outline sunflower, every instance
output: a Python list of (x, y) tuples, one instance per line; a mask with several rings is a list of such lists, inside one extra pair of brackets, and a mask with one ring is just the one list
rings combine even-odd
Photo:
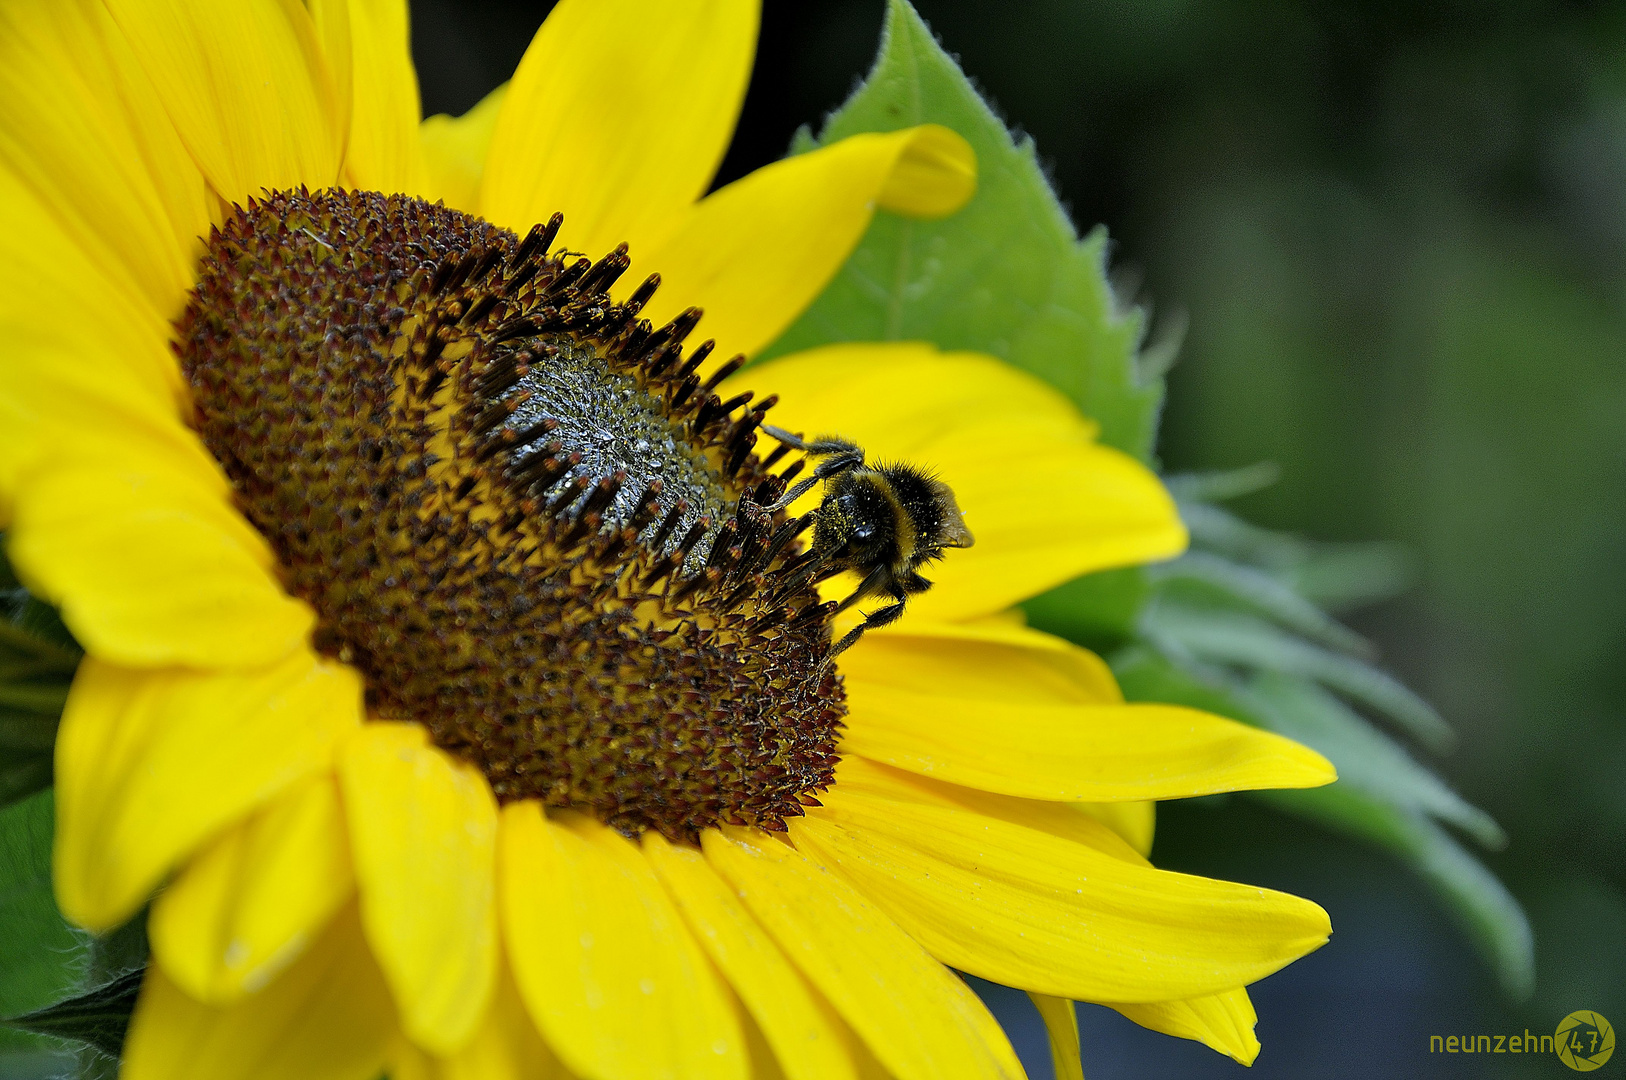
[[(1, 244), (0, 511), (14, 565), (86, 647), (57, 740), (56, 895), (66, 916), (95, 932), (117, 927), (149, 902), (153, 952), (122, 1065), (126, 1077), (681, 1077), (1020, 1076), (1009, 1042), (953, 968), (1031, 991), (1065, 1045), (1073, 999), (1105, 1002), (1141, 1023), (1253, 1060), (1253, 1015), (1244, 987), (1324, 942), (1326, 913), (1296, 897), (1151, 868), (1152, 801), (1228, 790), (1327, 783), (1327, 762), (1291, 741), (1184, 708), (1125, 704), (1100, 660), (1013, 617), (1016, 602), (1084, 572), (1175, 555), (1185, 535), (1157, 478), (1113, 449), (1057, 393), (987, 357), (906, 344), (837, 346), (740, 369), (819, 293), (879, 209), (918, 216), (949, 214), (973, 195), (975, 166), (965, 142), (938, 126), (856, 137), (774, 165), (706, 195), (737, 115), (755, 48), (756, 0), (564, 0), (546, 20), (509, 85), (462, 118), (420, 119), (401, 0), (19, 0), (0, 9)], [(782, 506), (804, 459), (761, 438), (769, 410), (780, 429), (841, 432), (878, 457), (930, 466), (964, 506), (976, 546), (948, 554), (902, 620), (831, 656), (860, 615), (837, 602), (855, 588), (807, 538), (822, 491)]]

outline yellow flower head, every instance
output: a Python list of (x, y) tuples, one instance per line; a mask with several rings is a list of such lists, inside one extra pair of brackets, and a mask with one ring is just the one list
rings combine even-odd
[[(1100, 660), (1009, 615), (1015, 603), (1085, 572), (1172, 556), (1185, 542), (1172, 502), (1147, 469), (1108, 448), (1060, 394), (990, 358), (910, 344), (836, 346), (740, 370), (818, 295), (880, 208), (917, 217), (950, 214), (973, 195), (976, 168), (964, 140), (938, 126), (856, 137), (771, 166), (707, 195), (743, 97), (757, 32), (757, 0), (563, 0), (542, 27), (509, 86), (461, 119), (420, 119), (401, 0), (20, 0), (0, 10), (0, 324), (0, 517), (18, 573), (60, 611), (86, 650), (57, 739), (56, 890), (64, 913), (97, 932), (119, 925), (152, 897), (150, 968), (125, 1050), (127, 1078), (700, 1077), (852, 1078), (878, 1067), (903, 1080), (1021, 1075), (1004, 1034), (949, 966), (1032, 992), (1058, 1032), (1071, 1022), (1065, 1000), (1092, 1000), (1251, 1062), (1253, 1013), (1243, 988), (1326, 940), (1325, 912), (1281, 893), (1154, 870), (1147, 861), (1155, 799), (1328, 782), (1326, 761), (1282, 738), (1185, 708), (1125, 704)], [(977, 541), (914, 578), (848, 576), (812, 525), (825, 485), (788, 490), (803, 464), (784, 432), (839, 433), (880, 461), (917, 463), (952, 490)], [(835, 649), (861, 619), (853, 593), (909, 602), (906, 617)]]

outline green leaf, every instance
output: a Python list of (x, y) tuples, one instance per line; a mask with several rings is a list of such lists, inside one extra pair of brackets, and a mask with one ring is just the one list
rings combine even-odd
[(31, 655), (43, 655), (71, 671), (82, 653), (53, 608), (32, 597), (21, 585), (6, 555), (5, 534), (0, 531), (0, 649), (21, 648)]
[(53, 777), (53, 757), (47, 753), (27, 753), (20, 751), (0, 751), (0, 807), (4, 807), (43, 790), (51, 785)]
[(1136, 644), (1119, 651), (1107, 658), (1126, 700), (1175, 704), (1203, 710), (1256, 726), (1265, 726), (1245, 701), (1236, 695), (1231, 687), (1221, 679), (1211, 679), (1185, 669), (1146, 645)]
[(820, 145), (862, 132), (889, 131), (928, 122), (946, 125), (966, 138), (978, 154), (978, 193), (962, 211), (942, 221), (924, 222), (879, 212), (863, 241), (831, 285), (768, 352), (775, 355), (841, 341), (927, 340), (945, 349), (975, 350), (995, 355), (1052, 383), (1101, 424), (1103, 441), (1149, 461), (1163, 389), (1157, 358), (1138, 356), (1145, 321), (1139, 310), (1121, 308), (1105, 276), (1106, 233), (1098, 227), (1081, 241), (1045, 177), (1030, 139), (1016, 141), (906, 0), (891, 0), (878, 59), (868, 79), (827, 122), (816, 143)]
[(66, 923), (57, 910), (52, 894), (50, 860), (54, 821), (52, 792), (45, 791), (0, 810), (0, 1016), (11, 1016), (38, 1009), (79, 992), (89, 963), (90, 936)]

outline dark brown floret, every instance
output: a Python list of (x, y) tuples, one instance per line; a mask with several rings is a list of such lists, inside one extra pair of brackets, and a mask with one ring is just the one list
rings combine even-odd
[(363, 671), (372, 715), (422, 722), (439, 745), (481, 767), (502, 800), (531, 797), (587, 811), (630, 835), (652, 828), (679, 840), (720, 821), (778, 829), (831, 780), (844, 699), (839, 679), (824, 660), (830, 645), (829, 607), (791, 573), (805, 524), (767, 511), (786, 485), (751, 453), (770, 399), (718, 398), (719, 377), (698, 374), (711, 342), (682, 353), (700, 314), (691, 308), (660, 329), (637, 317), (659, 283), (652, 277), (618, 305), (605, 292), (630, 264), (624, 247), (595, 262), (551, 248), (559, 217), (521, 237), (440, 205), (368, 192), (279, 192), (240, 210), (211, 235), (195, 293), (178, 326), (177, 350), (193, 394), (196, 428), (231, 478), (240, 508), (274, 546), (283, 585), (318, 611), (317, 648)]

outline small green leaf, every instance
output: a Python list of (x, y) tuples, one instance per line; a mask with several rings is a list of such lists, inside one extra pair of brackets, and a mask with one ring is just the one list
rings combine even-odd
[(1431, 819), (1434, 815), (1454, 822), (1485, 842), (1499, 843), (1503, 835), (1491, 819), (1459, 797), (1400, 748), (1333, 697), (1304, 680), (1277, 675), (1261, 676), (1249, 686), (1187, 670), (1145, 645), (1133, 645), (1111, 656), (1113, 670), (1127, 699), (1188, 705), (1286, 734), (1326, 754), (1339, 770), (1340, 780), (1326, 787), (1306, 790), (1249, 792), (1249, 796), (1322, 826), (1394, 853), (1430, 882), (1494, 969), (1508, 995), (1518, 1000), (1528, 995), (1533, 975), (1533, 948), (1528, 922), (1521, 908), (1495, 876)]
[(0, 707), (0, 756), (9, 751), (49, 754), (54, 745), (56, 732), (60, 720), (59, 711), (42, 713)]
[(1396, 852), (1436, 890), (1486, 960), (1491, 964), (1505, 993), (1514, 1000), (1528, 999), (1534, 983), (1533, 938), (1528, 920), (1520, 905), (1497, 877), (1450, 835), (1423, 814), (1403, 810), (1349, 785), (1337, 783), (1323, 789), (1255, 792), (1251, 796), (1284, 811)]
[(1211, 551), (1239, 561), (1273, 570), (1288, 570), (1305, 562), (1311, 555), (1311, 546), (1303, 540), (1251, 524), (1226, 509), (1204, 502), (1188, 502), (1180, 504), (1180, 514), (1190, 533), (1192, 547)]
[(964, 210), (942, 221), (924, 222), (879, 212), (860, 246), (824, 293), (769, 351), (775, 355), (841, 341), (927, 340), (943, 348), (985, 351), (1039, 376), (1071, 396), (1082, 412), (1100, 422), (1102, 441), (1149, 461), (1164, 387), (1153, 358), (1143, 365), (1137, 353), (1144, 332), (1141, 312), (1121, 309), (1105, 276), (1106, 234), (1099, 227), (1081, 241), (1040, 168), (1031, 139), (1017, 142), (906, 0), (891, 0), (877, 62), (865, 84), (828, 120), (818, 145), (863, 132), (889, 131), (932, 121), (952, 128), (968, 140), (978, 156), (978, 192)]
[(82, 655), (55, 612), (22, 589), (4, 555), (4, 535), (0, 533), (0, 807), (5, 807), (50, 785), (52, 778), (52, 757), (57, 727), (74, 671)]
[(1498, 849), (1506, 845), (1505, 833), (1487, 813), (1470, 804), (1399, 746), (1338, 699), (1308, 680), (1271, 672), (1255, 676), (1244, 690), (1245, 698), (1268, 728), (1316, 749), (1338, 768), (1339, 781), (1397, 808), (1412, 810), (1458, 826), (1486, 847)]
[(1197, 598), (1233, 604), (1271, 619), (1288, 629), (1330, 648), (1371, 660), (1376, 652), (1371, 644), (1333, 619), (1279, 578), (1259, 569), (1202, 551), (1191, 551), (1179, 558), (1147, 569), (1152, 580), (1166, 586), (1165, 595), (1179, 600), (1181, 586), (1194, 587)]
[(1164, 482), (1171, 494), (1180, 502), (1223, 502), (1269, 488), (1280, 479), (1281, 469), (1274, 461), (1262, 461), (1252, 465), (1230, 470), (1165, 475)]
[(1144, 645), (1136, 644), (1111, 655), (1109, 661), (1119, 685), (1127, 700), (1175, 704), (1203, 710), (1256, 726), (1264, 726), (1246, 702), (1240, 699), (1224, 681), (1208, 679), (1180, 667), (1165, 656)]
[(68, 684), (64, 681), (49, 683), (15, 682), (0, 682), (0, 709), (12, 711), (22, 711), (48, 717), (59, 716), (66, 701)]
[(1351, 610), (1392, 598), (1406, 591), (1416, 580), (1415, 560), (1397, 545), (1385, 543), (1319, 544), (1307, 558), (1284, 572), (1283, 576), (1296, 591), (1328, 612)]
[(45, 658), (71, 673), (82, 653), (53, 608), (31, 596), (21, 585), (6, 554), (5, 534), (0, 531), (0, 652), (19, 649), (26, 655)]
[(1283, 672), (1308, 677), (1380, 712), (1433, 749), (1448, 749), (1456, 741), (1454, 732), (1428, 703), (1390, 675), (1355, 658), (1336, 654), (1299, 639), (1258, 618), (1229, 611), (1197, 608), (1160, 599), (1143, 614), (1142, 630), (1151, 639), (1167, 643), (1175, 652), (1203, 662), (1255, 670)]

